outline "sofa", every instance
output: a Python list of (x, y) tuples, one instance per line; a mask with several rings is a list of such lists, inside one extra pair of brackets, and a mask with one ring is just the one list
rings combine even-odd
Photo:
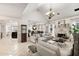
[[(36, 42), (38, 54), (41, 56), (67, 56), (71, 55), (73, 47), (73, 42), (71, 41), (67, 41), (63, 43), (53, 41), (52, 39), (46, 39), (45, 37), (41, 37), (40, 39), (39, 37), (37, 44)], [(48, 40), (48, 41), (47, 42), (47, 40)]]

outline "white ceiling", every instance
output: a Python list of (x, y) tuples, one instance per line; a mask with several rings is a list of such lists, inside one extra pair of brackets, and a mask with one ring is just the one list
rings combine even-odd
[[(0, 16), (15, 17), (16, 18), (22, 17), (23, 11), (26, 10), (28, 8), (29, 10), (32, 10), (32, 7), (34, 9), (36, 8), (36, 10), (46, 17), (45, 13), (49, 11), (49, 8), (52, 8), (55, 13), (60, 13), (60, 15), (55, 15), (54, 17), (52, 17), (53, 20), (56, 20), (56, 19), (64, 19), (64, 18), (68, 18), (68, 17), (76, 16), (79, 15), (79, 11), (76, 12), (74, 11), (75, 8), (79, 8), (79, 3), (51, 3), (51, 4), (48, 4), (46, 3), (46, 4), (41, 4), (41, 3), (38, 3), (38, 4), (36, 3), (36, 4), (35, 3), (31, 5), (34, 5), (34, 7), (32, 6), (27, 7), (27, 3), (0, 3)], [(29, 8), (29, 7), (31, 7)], [(26, 9), (25, 8), (26, 8)], [(31, 9), (30, 9), (31, 8)], [(27, 13), (27, 12), (26, 12)]]
[(24, 10), (27, 4), (25, 3), (0, 3), (0, 16), (13, 17), (17, 18), (21, 17)]
[[(58, 19), (62, 19), (70, 17), (79, 15), (79, 11), (74, 12), (76, 11), (74, 11), (75, 8), (79, 8), (79, 3), (54, 3), (50, 4), (38, 4), (38, 8), (37, 9), (41, 14), (46, 15), (44, 14), (49, 11), (49, 8), (52, 8), (55, 13), (60, 13), (60, 15), (56, 15), (53, 17), (51, 18), (54, 20)], [(45, 17), (46, 17), (47, 16), (45, 16)]]

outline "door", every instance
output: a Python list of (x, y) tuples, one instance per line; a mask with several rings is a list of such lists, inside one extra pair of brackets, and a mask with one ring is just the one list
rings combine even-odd
[(21, 25), (21, 42), (27, 42), (27, 25)]

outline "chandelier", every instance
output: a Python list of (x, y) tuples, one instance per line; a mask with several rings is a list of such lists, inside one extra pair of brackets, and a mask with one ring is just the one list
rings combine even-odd
[[(49, 17), (47, 18), (50, 19), (54, 16), (55, 16), (55, 13), (52, 9), (51, 7), (49, 10), (50, 11), (45, 14)], [(59, 13), (56, 14), (59, 15)]]

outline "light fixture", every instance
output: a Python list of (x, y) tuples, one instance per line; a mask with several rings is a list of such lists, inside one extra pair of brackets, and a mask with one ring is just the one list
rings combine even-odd
[(32, 29), (35, 30), (37, 29), (36, 25), (33, 25)]
[(56, 15), (60, 15), (60, 13), (55, 13), (52, 9), (51, 7), (49, 10), (50, 11), (45, 14), (49, 17), (47, 18), (50, 19), (54, 16)]
[(46, 13), (46, 14), (50, 20), (55, 14), (55, 11), (54, 13), (51, 7), (49, 11), (49, 12)]

